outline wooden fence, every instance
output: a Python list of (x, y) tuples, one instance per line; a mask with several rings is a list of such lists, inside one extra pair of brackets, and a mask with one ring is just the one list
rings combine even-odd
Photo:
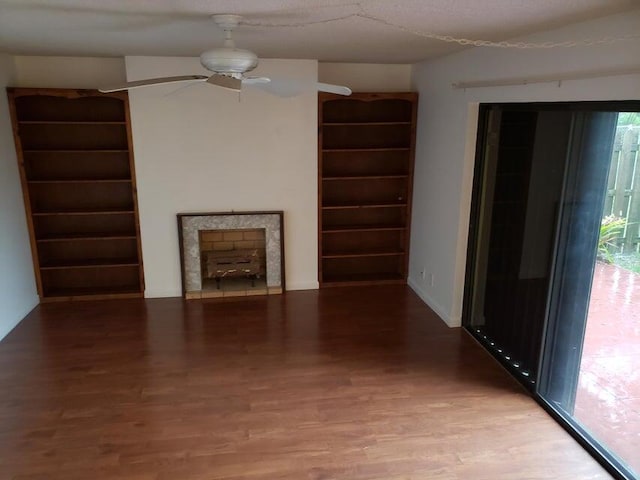
[(617, 242), (620, 253), (629, 253), (633, 251), (640, 252), (640, 175), (639, 140), (640, 126), (619, 126), (617, 130), (608, 180), (608, 193), (605, 201), (604, 216), (611, 215), (627, 219), (626, 226)]

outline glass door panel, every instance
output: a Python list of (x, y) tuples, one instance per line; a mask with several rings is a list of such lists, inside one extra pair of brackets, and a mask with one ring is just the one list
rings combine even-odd
[(600, 112), (580, 115), (572, 144), (574, 157), (568, 175), (549, 324), (539, 393), (571, 422), (629, 479), (640, 471), (640, 333), (640, 269), (632, 266), (638, 258), (638, 242), (634, 227), (638, 179), (637, 175), (638, 127), (623, 124), (627, 115)]
[(640, 145), (640, 112), (624, 112), (619, 115), (609, 173), (605, 206), (601, 222), (597, 258), (590, 301), (574, 411), (575, 418), (614, 451), (636, 472), (640, 472), (640, 383), (640, 169), (638, 154)]
[(479, 217), (476, 230), (470, 312), (467, 323), (473, 333), (527, 385), (534, 385), (537, 373), (546, 310), (555, 232), (566, 160), (566, 151), (572, 120), (570, 112), (544, 111), (514, 108), (491, 110), (488, 115), (485, 149), (481, 172), (482, 186), (479, 190), (476, 201)]

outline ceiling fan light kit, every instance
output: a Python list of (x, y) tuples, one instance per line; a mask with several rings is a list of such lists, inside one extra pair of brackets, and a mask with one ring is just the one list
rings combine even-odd
[[(253, 85), (280, 96), (287, 97), (296, 95), (310, 89), (334, 93), (341, 95), (350, 95), (352, 90), (347, 87), (316, 82), (308, 85), (304, 82), (299, 82), (294, 79), (289, 79), (285, 81), (272, 80), (266, 77), (246, 77), (245, 73), (250, 72), (257, 67), (259, 60), (256, 54), (248, 50), (236, 48), (232, 35), (233, 29), (238, 26), (242, 19), (241, 15), (225, 14), (212, 15), (213, 22), (224, 31), (225, 37), (223, 46), (207, 50), (200, 55), (200, 63), (206, 69), (213, 73), (209, 76), (201, 75), (190, 75), (156, 78), (134, 81), (115, 86), (99, 88), (101, 92), (106, 93), (142, 87), (187, 81), (204, 81), (209, 84), (235, 91), (240, 92), (243, 85)], [(270, 88), (266, 86), (273, 83), (277, 84)], [(283, 84), (278, 86), (278, 82)]]
[(216, 48), (203, 52), (200, 56), (200, 62), (206, 69), (219, 74), (242, 74), (255, 69), (258, 64), (258, 57), (251, 51), (234, 48), (223, 47), (221, 48)]

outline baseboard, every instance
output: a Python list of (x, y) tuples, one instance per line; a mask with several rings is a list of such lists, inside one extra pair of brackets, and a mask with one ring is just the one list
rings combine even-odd
[[(146, 289), (144, 293), (144, 298), (158, 298), (179, 297), (183, 296), (181, 290), (168, 289)], [(286, 291), (305, 290), (317, 290), (320, 284), (316, 281), (312, 281), (310, 282), (297, 282), (291, 283), (287, 282), (286, 287)]]
[[(0, 325), (0, 341), (4, 338), (15, 329), (26, 316), (37, 306), (39, 302), (39, 297), (36, 295), (32, 295), (29, 302), (24, 302), (27, 306), (13, 313), (12, 317), (15, 319), (7, 323)], [(6, 317), (6, 313), (4, 313), (2, 317)]]
[(319, 281), (309, 281), (307, 282), (286, 282), (286, 291), (305, 290), (315, 290), (319, 289)]
[(164, 290), (160, 289), (146, 289), (144, 293), (144, 298), (161, 298), (178, 297), (182, 297), (182, 293), (180, 290), (168, 289)]
[(412, 278), (408, 278), (407, 283), (414, 291), (438, 316), (448, 327), (460, 327), (460, 319), (452, 318), (446, 310), (441, 306), (422, 288), (412, 279)]

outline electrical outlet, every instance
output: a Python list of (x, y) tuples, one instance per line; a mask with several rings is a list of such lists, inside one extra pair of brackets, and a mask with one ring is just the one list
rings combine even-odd
[(434, 287), (435, 283), (435, 277), (433, 273), (430, 273), (429, 278), (429, 282), (431, 287)]

